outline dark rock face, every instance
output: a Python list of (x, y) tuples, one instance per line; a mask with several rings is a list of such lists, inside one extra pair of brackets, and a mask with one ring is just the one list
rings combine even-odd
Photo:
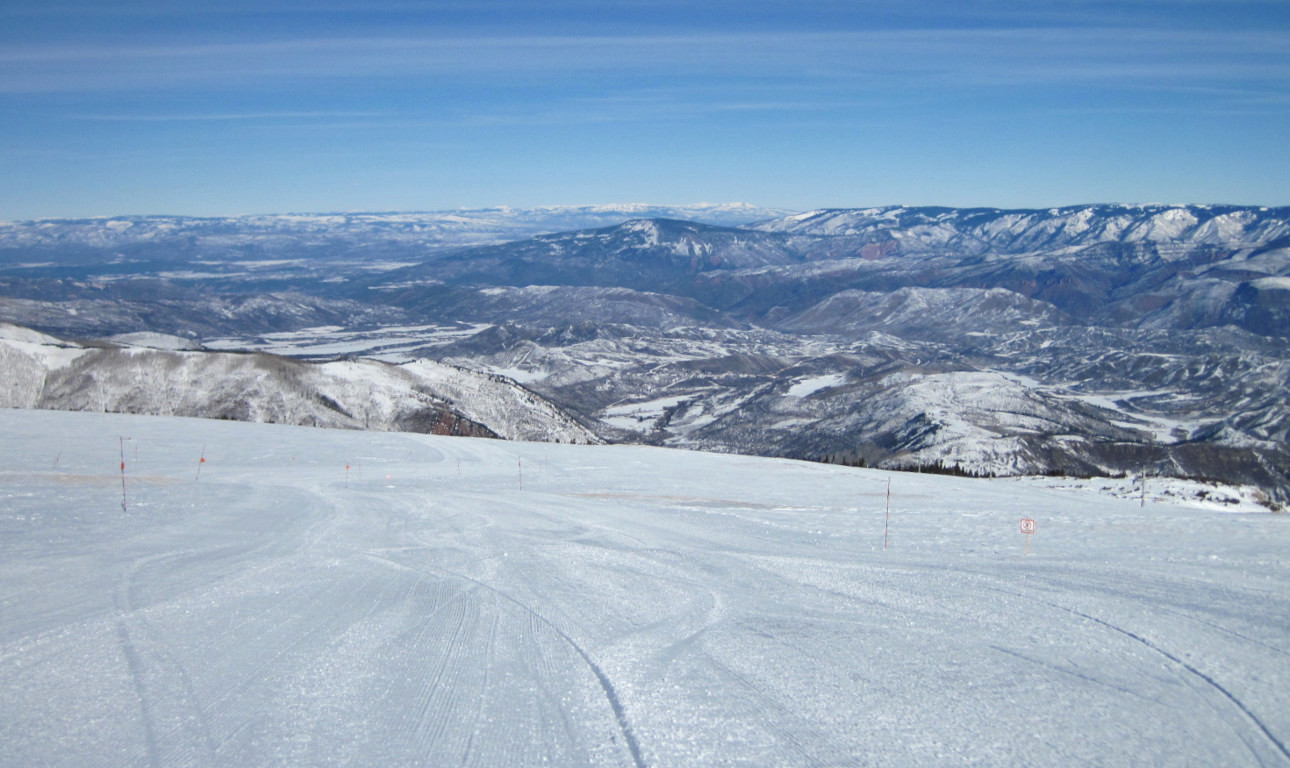
[(1239, 284), (1232, 295), (1227, 313), (1234, 324), (1258, 334), (1269, 336), (1290, 337), (1290, 278), (1267, 278)]

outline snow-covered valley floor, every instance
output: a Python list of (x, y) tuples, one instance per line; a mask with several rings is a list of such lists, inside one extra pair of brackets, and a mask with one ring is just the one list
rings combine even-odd
[[(983, 481), (623, 446), (586, 447), (81, 413), (0, 410), (0, 765), (380, 765), (1052, 765), (1287, 765), (1290, 753), (1290, 515), (1203, 510), (1069, 491), (1026, 480)], [(1023, 516), (1037, 520), (1029, 555), (1018, 525)], [(887, 481), (892, 490), (888, 549), (883, 548)]]

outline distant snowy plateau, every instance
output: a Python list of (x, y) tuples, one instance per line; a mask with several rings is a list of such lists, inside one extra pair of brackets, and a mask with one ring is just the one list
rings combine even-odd
[(0, 340), (6, 405), (269, 420), (291, 423), (589, 442), (626, 442), (963, 474), (1185, 477), (1252, 489), (1272, 509), (1290, 504), (1290, 209), (1224, 206), (1102, 205), (1036, 210), (889, 207), (792, 213), (736, 204), (680, 207), (614, 206), (432, 213), (265, 216), (219, 219), (147, 217), (0, 223), (0, 319), (58, 338)]
[[(894, 766), (959, 765), (1272, 766), (1290, 762), (1290, 519), (1242, 500), (1200, 497), (1201, 483), (1153, 479), (1144, 497), (1128, 480), (974, 479), (625, 445), (579, 445), (258, 424), (203, 419), (23, 409), (0, 411), (0, 765), (7, 766)], [(802, 399), (836, 383), (822, 375), (792, 385)]]

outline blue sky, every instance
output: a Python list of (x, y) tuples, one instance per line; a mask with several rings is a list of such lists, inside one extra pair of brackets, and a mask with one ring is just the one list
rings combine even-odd
[(894, 203), (1034, 207), (1095, 202), (1195, 202), (1290, 205), (1290, 1), (1076, 0), (704, 2), (586, 0), (318, 1), (0, 0), (0, 220), (134, 214), (224, 215), (273, 212), (413, 210), (622, 202), (678, 203), (739, 201), (798, 210)]

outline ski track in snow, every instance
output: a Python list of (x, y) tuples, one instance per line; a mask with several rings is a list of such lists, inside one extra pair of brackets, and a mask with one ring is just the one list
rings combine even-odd
[[(0, 410), (0, 766), (14, 765), (824, 765), (1035, 764), (1290, 765), (1290, 516), (1227, 513), (1063, 491), (1038, 480), (982, 481), (624, 446), (587, 447), (97, 414)], [(890, 549), (882, 549), (886, 482), (892, 480)], [(1021, 516), (1039, 521), (1029, 556), (1017, 526)], [(124, 435), (129, 506), (122, 512), (119, 452)]]

